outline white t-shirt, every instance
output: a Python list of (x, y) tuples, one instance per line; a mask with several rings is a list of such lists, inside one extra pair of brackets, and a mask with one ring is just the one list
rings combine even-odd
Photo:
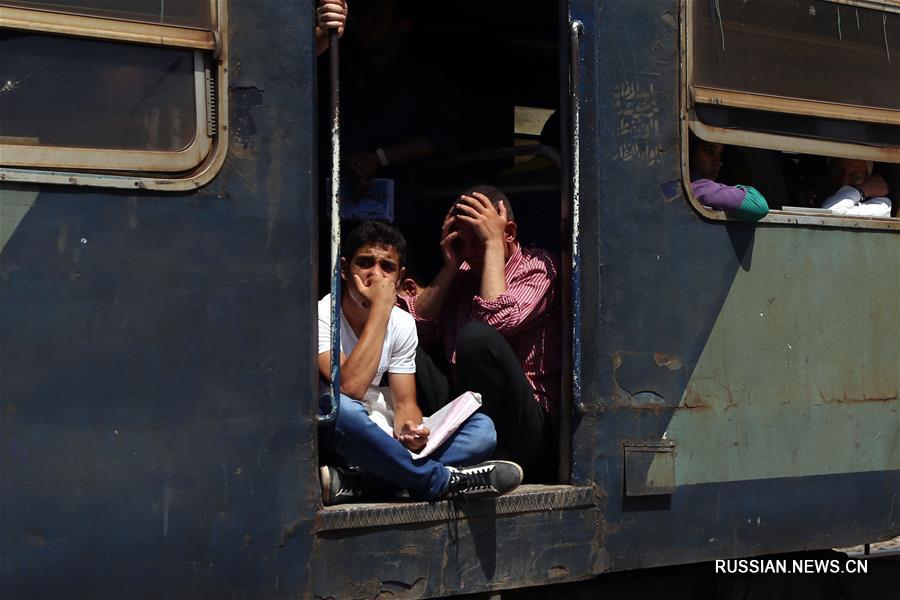
[[(378, 368), (363, 401), (369, 412), (371, 419), (389, 434), (393, 435), (393, 410), (389, 387), (379, 385), (385, 373), (415, 374), (415, 354), (418, 343), (415, 321), (410, 314), (395, 306), (390, 315)], [(331, 322), (330, 293), (318, 302), (318, 353), (330, 352), (330, 328)], [(341, 349), (345, 356), (350, 356), (359, 341), (342, 312), (341, 317)], [(323, 383), (320, 388), (322, 394), (328, 394), (328, 386)]]

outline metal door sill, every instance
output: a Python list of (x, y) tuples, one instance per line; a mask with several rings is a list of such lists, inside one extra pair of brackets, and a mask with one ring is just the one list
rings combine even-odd
[(596, 502), (596, 490), (590, 486), (525, 484), (509, 494), (491, 499), (474, 499), (462, 498), (454, 501), (446, 500), (434, 502), (382, 502), (343, 504), (324, 507), (317, 512), (314, 528), (315, 533), (337, 530), (390, 527), (409, 524), (426, 523), (484, 517), (502, 516), (588, 507), (593, 507)]

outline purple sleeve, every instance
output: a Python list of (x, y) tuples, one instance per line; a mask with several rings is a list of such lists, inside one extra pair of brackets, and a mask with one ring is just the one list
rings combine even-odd
[(741, 205), (747, 193), (742, 189), (717, 183), (708, 179), (700, 179), (692, 182), (691, 185), (693, 193), (702, 204), (717, 210), (732, 211), (738, 209)]

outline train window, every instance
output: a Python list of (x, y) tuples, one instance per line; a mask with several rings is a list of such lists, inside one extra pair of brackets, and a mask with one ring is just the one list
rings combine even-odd
[[(897, 86), (886, 85), (888, 81), (900, 82), (900, 14), (817, 0), (758, 4), (741, 0), (699, 0), (693, 3), (693, 84), (698, 101), (718, 99), (727, 105), (732, 99), (727, 92), (740, 92), (782, 98), (784, 111), (794, 112), (787, 100), (792, 99), (878, 109), (900, 110), (900, 97)], [(841, 115), (841, 107), (806, 106), (804, 110), (827, 117)], [(862, 117), (878, 121), (879, 112), (864, 112)]]
[(212, 3), (199, 0), (131, 0), (124, 2), (120, 0), (4, 0), (4, 4), (26, 8), (56, 11), (80, 15), (120, 19), (149, 23), (193, 27), (207, 29), (211, 27), (213, 15)]
[[(900, 36), (900, 2), (853, 2), (816, 0), (759, 5), (738, 0), (697, 0), (685, 4), (682, 38), (686, 52), (683, 97), (683, 167), (686, 175), (691, 172), (689, 134), (695, 145), (710, 144), (724, 148), (721, 183), (738, 183), (767, 189), (770, 211), (766, 221), (898, 229), (896, 221), (889, 218), (852, 219), (823, 210), (811, 188), (819, 187), (818, 196), (825, 194), (822, 182), (833, 158), (862, 161), (873, 175), (890, 181), (896, 178), (900, 154)], [(720, 211), (709, 210), (688, 190), (696, 209), (710, 218), (730, 218)]]
[[(94, 0), (60, 0), (52, 3), (17, 0), (0, 15), (0, 89), (0, 176), (5, 180), (127, 187), (182, 189), (197, 187), (212, 177), (224, 158), (225, 144), (216, 144), (218, 134), (227, 128), (216, 116), (223, 114), (225, 98), (218, 91), (225, 83), (224, 47), (217, 47), (217, 29), (186, 29), (181, 25), (222, 27), (212, 9), (216, 2), (132, 2), (127, 4)], [(153, 6), (158, 11), (153, 19), (165, 25), (148, 24)], [(40, 11), (22, 7), (40, 6)]]
[[(3, 54), (0, 58), (0, 72), (5, 83), (0, 125), (4, 142), (29, 146), (125, 149), (142, 149), (173, 152), (183, 151), (194, 143), (197, 119), (196, 96), (205, 92), (197, 83), (194, 52), (186, 49), (144, 47), (113, 44), (109, 42), (5, 31), (0, 33)], [(50, 111), (43, 99), (65, 96), (65, 102), (55, 103)], [(18, 163), (28, 158), (16, 157)]]

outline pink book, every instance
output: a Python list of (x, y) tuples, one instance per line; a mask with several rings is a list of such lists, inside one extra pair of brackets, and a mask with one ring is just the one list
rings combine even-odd
[(451, 435), (459, 428), (462, 423), (481, 407), (482, 403), (480, 394), (472, 392), (465, 392), (440, 409), (432, 415), (423, 419), (422, 425), (430, 430), (429, 438), (426, 446), (418, 453), (409, 452), (415, 460), (426, 457), (446, 442)]

